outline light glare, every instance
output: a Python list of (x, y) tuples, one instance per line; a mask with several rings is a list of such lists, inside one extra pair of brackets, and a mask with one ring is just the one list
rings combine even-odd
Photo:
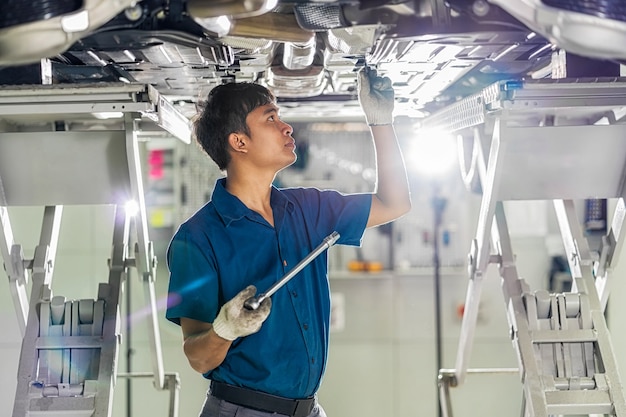
[(128, 201), (127, 201), (125, 205), (125, 209), (127, 216), (132, 217), (136, 216), (138, 214), (139, 210), (139, 206), (136, 201), (132, 200)]
[(450, 171), (457, 160), (457, 146), (456, 139), (449, 133), (436, 130), (421, 130), (419, 135), (411, 144), (411, 148), (408, 153), (407, 160), (409, 167), (423, 174), (434, 176), (442, 175)]
[(120, 112), (98, 112), (96, 113), (92, 113), (93, 116), (97, 119), (101, 120), (116, 119), (124, 117), (124, 113)]
[(89, 27), (89, 14), (85, 9), (79, 12), (74, 14), (63, 16), (61, 19), (61, 25), (65, 33), (70, 33), (86, 31)]
[(196, 22), (208, 30), (215, 33), (219, 39), (220, 38), (226, 36), (232, 28), (232, 23), (228, 16), (217, 16), (219, 17), (195, 18), (194, 19)]

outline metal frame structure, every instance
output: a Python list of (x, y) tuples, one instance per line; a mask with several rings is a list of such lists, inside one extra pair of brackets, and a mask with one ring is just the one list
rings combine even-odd
[[(4, 263), (19, 325), (23, 336), (13, 417), (60, 415), (110, 417), (115, 382), (118, 351), (121, 343), (120, 302), (129, 267), (135, 267), (142, 281), (149, 325), (154, 385), (157, 389), (170, 391), (170, 417), (177, 416), (179, 380), (177, 374), (164, 374), (155, 294), (156, 264), (152, 243), (149, 238), (137, 133), (141, 128), (154, 129), (155, 124), (188, 144), (190, 138), (189, 121), (150, 86), (138, 84), (92, 85), (76, 86), (49, 85), (0, 88), (0, 242), (0, 250)], [(115, 205), (114, 228), (108, 282), (100, 284), (95, 300), (71, 300), (52, 294), (51, 288), (63, 205)], [(13, 235), (8, 210), (10, 206), (45, 206), (40, 238), (32, 260), (24, 259), (22, 248)], [(123, 207), (132, 199), (140, 210), (132, 217)], [(134, 230), (135, 248), (129, 248)]]
[[(439, 380), (441, 405), (445, 416), (451, 416), (448, 387), (463, 384), (467, 372), (478, 314), (483, 278), (490, 264), (498, 265), (512, 342), (517, 355), (524, 396), (522, 415), (528, 417), (545, 417), (555, 415), (603, 415), (626, 416), (626, 402), (604, 313), (609, 294), (608, 277), (622, 245), (625, 207), (626, 131), (624, 116), (626, 109), (626, 78), (602, 79), (575, 79), (499, 82), (425, 119), (422, 127), (450, 132), (459, 135), (461, 146), (463, 176), (468, 186), (480, 187), (482, 197), (477, 228), (469, 256), (468, 272), (469, 278), (455, 370), (440, 370)], [(518, 273), (503, 202), (512, 200), (549, 200), (553, 202), (573, 280), (571, 293), (550, 293), (544, 289), (533, 291)], [(590, 198), (616, 199), (617, 203), (611, 226), (597, 251), (591, 250), (575, 210), (576, 201)]]

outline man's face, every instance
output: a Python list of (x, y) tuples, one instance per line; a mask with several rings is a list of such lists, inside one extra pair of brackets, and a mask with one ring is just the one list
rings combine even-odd
[(279, 119), (278, 108), (275, 104), (271, 103), (259, 107), (249, 113), (246, 119), (250, 134), (249, 149), (251, 152), (249, 156), (262, 165), (266, 165), (278, 171), (294, 163), (296, 159), (295, 148), (295, 141), (292, 136), (293, 130), (291, 126)]

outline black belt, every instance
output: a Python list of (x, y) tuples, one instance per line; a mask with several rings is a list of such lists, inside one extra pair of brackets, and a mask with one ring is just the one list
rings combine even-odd
[(271, 412), (294, 417), (305, 417), (309, 415), (316, 403), (316, 397), (301, 399), (290, 399), (261, 392), (241, 387), (238, 387), (215, 381), (211, 381), (210, 393), (215, 397), (237, 405), (266, 412)]

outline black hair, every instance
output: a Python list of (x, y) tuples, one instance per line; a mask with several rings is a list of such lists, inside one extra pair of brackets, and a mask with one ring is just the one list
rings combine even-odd
[(194, 135), (197, 142), (218, 166), (220, 170), (225, 170), (231, 159), (228, 149), (228, 136), (234, 132), (238, 132), (250, 135), (246, 120), (247, 115), (258, 107), (275, 102), (275, 97), (271, 91), (259, 84), (248, 82), (239, 83), (232, 83), (222, 84), (212, 89), (209, 94), (206, 101), (199, 103), (199, 113), (193, 123)]

